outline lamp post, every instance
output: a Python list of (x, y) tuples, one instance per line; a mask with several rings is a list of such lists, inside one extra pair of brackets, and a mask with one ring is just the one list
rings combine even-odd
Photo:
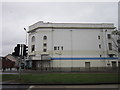
[(27, 45), (27, 31), (25, 27), (24, 29), (26, 32), (26, 40), (25, 44)]
[[(25, 27), (24, 29), (26, 33), (26, 40), (25, 45), (27, 45), (27, 31)], [(27, 59), (27, 57), (24, 57), (24, 68), (25, 69), (26, 64), (26, 60), (25, 59)]]

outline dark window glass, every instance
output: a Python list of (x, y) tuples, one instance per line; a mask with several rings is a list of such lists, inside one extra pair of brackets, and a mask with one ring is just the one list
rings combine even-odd
[(31, 50), (32, 52), (35, 51), (35, 45), (32, 45)]
[(59, 47), (58, 45), (58, 49), (59, 51)]
[(107, 35), (108, 39), (111, 39), (111, 34), (109, 34)]
[(48, 49), (43, 49), (43, 52), (46, 52), (47, 50)]
[(57, 50), (57, 47), (55, 45), (54, 50)]
[(43, 39), (46, 40), (47, 40), (47, 36), (44, 36)]
[(109, 50), (112, 50), (112, 43), (108, 43)]
[(63, 46), (62, 45), (61, 50), (63, 50)]
[(101, 45), (99, 43), (99, 47), (101, 50)]
[(100, 39), (100, 36), (98, 36), (98, 39)]
[(45, 43), (42, 45), (45, 47), (48, 45)]

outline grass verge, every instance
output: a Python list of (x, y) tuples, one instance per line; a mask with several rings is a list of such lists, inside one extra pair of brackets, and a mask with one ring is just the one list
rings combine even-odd
[[(74, 84), (89, 83), (117, 83), (118, 81), (118, 74), (111, 73), (107, 74), (107, 73), (102, 74), (104, 73), (100, 74), (102, 73), (92, 74), (94, 73), (83, 74), (79, 73), (81, 74), (66, 74), (62, 73), (56, 74), (58, 73), (54, 73), (50, 74), (22, 74), (21, 76), (21, 80), (18, 81), (18, 82), (26, 84), (31, 83), (47, 84)], [(3, 75), (2, 78), (3, 81), (9, 80), (18, 79), (19, 75)]]

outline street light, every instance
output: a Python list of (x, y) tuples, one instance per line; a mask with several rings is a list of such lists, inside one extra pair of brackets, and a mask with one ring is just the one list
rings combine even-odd
[[(27, 47), (27, 31), (25, 27), (24, 29), (26, 32), (26, 42), (25, 43)], [(26, 62), (24, 62), (24, 70), (25, 68)], [(24, 61), (27, 61), (25, 59), (24, 57)], [(25, 56), (23, 56), (27, 58), (26, 59), (28, 58)]]
[(27, 44), (27, 31), (25, 27), (24, 29), (26, 32), (26, 46)]

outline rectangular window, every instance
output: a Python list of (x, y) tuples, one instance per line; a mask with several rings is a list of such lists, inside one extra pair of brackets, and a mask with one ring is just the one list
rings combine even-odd
[(98, 39), (100, 39), (100, 36), (98, 36)]
[(59, 51), (59, 47), (58, 45), (58, 49)]
[(120, 69), (120, 61), (118, 61), (118, 66)]
[(47, 47), (47, 44), (45, 43), (42, 45), (45, 47)]
[(99, 47), (101, 50), (101, 45), (99, 43)]
[(46, 52), (47, 50), (48, 49), (43, 49), (43, 52)]
[(107, 34), (108, 39), (111, 39), (111, 34)]
[(62, 45), (61, 50), (63, 50), (63, 46)]
[(109, 57), (113, 57), (114, 54), (109, 54)]
[(32, 52), (35, 51), (35, 45), (33, 45), (32, 44), (31, 49)]
[(54, 46), (54, 50), (57, 50), (57, 48), (58, 47)]
[(117, 65), (116, 61), (112, 61), (112, 67), (115, 68), (117, 67)]
[(112, 43), (108, 43), (109, 50), (112, 50)]
[(85, 62), (85, 68), (90, 68), (90, 62)]

